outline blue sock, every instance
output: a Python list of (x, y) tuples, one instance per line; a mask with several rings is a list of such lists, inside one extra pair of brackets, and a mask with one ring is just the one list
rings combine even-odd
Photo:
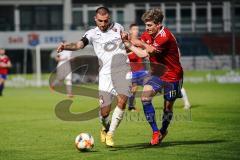
[(145, 116), (153, 131), (153, 132), (158, 131), (158, 128), (156, 122), (155, 115), (155, 111), (151, 101), (142, 101), (144, 111), (145, 115)]
[(129, 97), (129, 101), (128, 106), (129, 108), (133, 108), (134, 106), (134, 104), (135, 96), (133, 95)]
[(166, 133), (168, 127), (173, 116), (173, 112), (171, 111), (165, 111), (163, 112), (162, 121), (162, 128), (160, 130), (161, 133), (164, 134)]

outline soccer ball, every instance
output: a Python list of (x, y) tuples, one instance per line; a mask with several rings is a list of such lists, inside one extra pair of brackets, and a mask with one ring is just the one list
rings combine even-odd
[(87, 151), (91, 150), (94, 146), (94, 140), (93, 136), (92, 136), (88, 133), (81, 133), (76, 137), (75, 142), (75, 144), (76, 148), (80, 151)]

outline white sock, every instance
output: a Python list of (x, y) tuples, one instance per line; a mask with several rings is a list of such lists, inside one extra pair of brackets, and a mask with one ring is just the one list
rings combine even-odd
[(114, 134), (114, 132), (119, 125), (122, 119), (123, 119), (124, 111), (125, 110), (120, 109), (117, 105), (116, 108), (115, 108), (113, 113), (111, 122), (110, 127), (108, 133)]
[(182, 98), (183, 101), (185, 106), (186, 106), (190, 107), (190, 103), (189, 102), (188, 97), (184, 88), (182, 88), (181, 91), (183, 97)]

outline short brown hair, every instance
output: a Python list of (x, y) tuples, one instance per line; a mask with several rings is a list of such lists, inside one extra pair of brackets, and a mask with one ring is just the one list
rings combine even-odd
[(133, 24), (130, 24), (129, 29), (133, 28), (131, 27), (139, 26), (135, 23), (131, 23)]
[(164, 17), (163, 13), (160, 8), (153, 8), (155, 9), (151, 9), (147, 11), (143, 14), (141, 18), (143, 22), (152, 21), (156, 24), (161, 23), (162, 23)]
[(109, 14), (110, 14), (110, 12), (108, 8), (103, 6), (96, 9), (96, 14), (104, 15)]

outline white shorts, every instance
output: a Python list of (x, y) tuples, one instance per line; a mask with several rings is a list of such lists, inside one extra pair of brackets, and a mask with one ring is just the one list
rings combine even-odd
[(128, 98), (131, 94), (131, 79), (125, 74), (127, 73), (120, 73), (114, 76), (113, 76), (110, 74), (103, 75), (99, 75), (99, 102), (101, 107), (110, 105), (111, 104), (114, 97), (115, 96), (119, 95), (119, 94), (128, 96)]

